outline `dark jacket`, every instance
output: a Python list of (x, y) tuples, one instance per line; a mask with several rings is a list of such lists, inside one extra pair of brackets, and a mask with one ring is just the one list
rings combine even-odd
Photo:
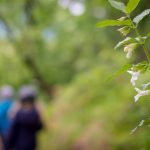
[(38, 113), (36, 109), (34, 108), (30, 110), (27, 110), (21, 109), (16, 115), (12, 124), (12, 125), (9, 136), (8, 137), (8, 143), (7, 148), (8, 150), (12, 148), (14, 148), (14, 150), (35, 150), (36, 148), (36, 137), (37, 131), (41, 129), (42, 128), (42, 124)]

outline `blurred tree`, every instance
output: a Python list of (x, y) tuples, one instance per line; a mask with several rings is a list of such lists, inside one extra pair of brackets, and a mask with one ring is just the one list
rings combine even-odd
[[(34, 79), (38, 82), (40, 87), (50, 95), (53, 95), (53, 90), (55, 85), (64, 84), (70, 82), (75, 77), (77, 73), (83, 72), (94, 66), (96, 64), (101, 62), (98, 56), (100, 52), (106, 53), (102, 49), (109, 49), (110, 45), (116, 41), (116, 38), (120, 38), (119, 33), (114, 39), (114, 32), (109, 29), (103, 31), (99, 31), (99, 29), (96, 29), (95, 25), (99, 20), (113, 15), (115, 18), (120, 15), (114, 12), (114, 11), (105, 0), (82, 1), (74, 0), (20, 0), (8, 1), (0, 0), (0, 26), (2, 26), (1, 39), (1, 43), (6, 42), (9, 47), (13, 47), (14, 51), (14, 57), (10, 57), (11, 60), (16, 59), (25, 67), (20, 67), (26, 70), (27, 75), (22, 75), (20, 78), (20, 82), (15, 83), (10, 80), (10, 82), (18, 85), (28, 81), (29, 82)], [(20, 73), (17, 68), (17, 64), (14, 63), (15, 74)], [(3, 64), (9, 63), (9, 61), (4, 60)], [(142, 5), (146, 5), (146, 0), (144, 0)], [(3, 46), (2, 51), (6, 48)], [(9, 82), (6, 78), (5, 81)], [(8, 74), (7, 72), (3, 74)]]
[[(93, 25), (95, 25), (96, 21), (90, 12), (82, 16), (76, 17), (69, 13), (58, 5), (57, 1), (23, 0), (20, 1), (16, 0), (17, 1), (9, 2), (1, 1), (0, 18), (3, 29), (6, 33), (5, 38), (9, 45), (12, 45), (16, 55), (26, 67), (29, 72), (33, 75), (29, 77), (36, 79), (43, 90), (52, 95), (53, 91), (53, 86), (57, 84), (63, 84), (68, 82), (72, 79), (75, 74), (89, 67), (99, 51), (100, 43), (95, 35), (96, 31), (93, 30)], [(85, 22), (89, 20), (89, 24), (85, 26)], [(72, 7), (71, 11), (75, 11)]]

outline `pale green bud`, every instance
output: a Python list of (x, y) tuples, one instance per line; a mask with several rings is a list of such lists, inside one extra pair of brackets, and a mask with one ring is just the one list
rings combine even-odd
[(123, 16), (125, 17), (122, 17), (116, 20), (123, 21), (128, 17)]
[(124, 47), (124, 52), (126, 53), (126, 57), (129, 58), (131, 57), (133, 52), (137, 46), (137, 43), (132, 43)]
[(130, 32), (130, 28), (126, 26), (124, 27), (123, 27), (117, 30), (123, 35), (124, 36), (125, 36)]

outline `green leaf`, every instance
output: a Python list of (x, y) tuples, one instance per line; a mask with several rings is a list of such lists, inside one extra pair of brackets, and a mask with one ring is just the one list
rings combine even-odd
[(133, 70), (135, 71), (139, 71), (139, 69), (141, 73), (142, 73), (146, 72), (147, 68), (148, 70), (149, 64), (147, 61), (143, 61), (133, 66)]
[(149, 37), (150, 37), (150, 32), (146, 35)]
[(130, 42), (134, 42), (134, 39), (130, 37), (126, 37), (125, 39), (121, 41), (116, 45), (114, 49), (120, 48), (119, 47), (129, 43)]
[(111, 75), (105, 80), (108, 81), (109, 81), (118, 76), (122, 74), (128, 70), (128, 69), (132, 67), (132, 64), (127, 64), (122, 67), (117, 71)]
[(119, 21), (121, 20), (105, 20), (98, 23), (97, 24), (96, 26), (100, 28), (104, 27), (113, 26), (123, 26), (121, 25), (131, 26), (131, 22), (128, 18), (127, 20)]
[(112, 0), (108, 0), (108, 1), (111, 5), (113, 7), (121, 11), (126, 13), (126, 7), (124, 3)]
[(126, 12), (130, 14), (137, 6), (140, 1), (141, 0), (129, 0), (129, 1), (126, 7)]
[(133, 19), (133, 22), (137, 24), (146, 16), (150, 14), (150, 9), (146, 9), (148, 10), (145, 10), (140, 14)]

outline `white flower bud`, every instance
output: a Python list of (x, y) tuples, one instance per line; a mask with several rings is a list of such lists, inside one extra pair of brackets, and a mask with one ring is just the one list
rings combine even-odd
[(133, 86), (137, 85), (136, 84), (135, 81), (138, 80), (139, 74), (140, 76), (140, 71), (135, 71), (129, 70), (127, 71), (130, 75), (131, 73), (131, 77), (132, 76), (130, 81)]
[(134, 89), (137, 91), (137, 95), (135, 97), (134, 95), (135, 102), (137, 102), (141, 96), (145, 96), (150, 94), (150, 90), (141, 90), (137, 88)]
[(117, 30), (123, 35), (124, 36), (125, 36), (130, 32), (130, 28), (126, 26), (124, 27), (123, 27)]
[(122, 17), (116, 20), (123, 21), (128, 17), (125, 16), (123, 17)]
[(142, 88), (145, 89), (150, 86), (150, 82), (149, 82), (145, 84), (142, 84)]
[(126, 46), (125, 46), (124, 51), (126, 54), (127, 52), (126, 57), (129, 58), (131, 57), (133, 52), (137, 46), (137, 43), (132, 43), (130, 44)]

